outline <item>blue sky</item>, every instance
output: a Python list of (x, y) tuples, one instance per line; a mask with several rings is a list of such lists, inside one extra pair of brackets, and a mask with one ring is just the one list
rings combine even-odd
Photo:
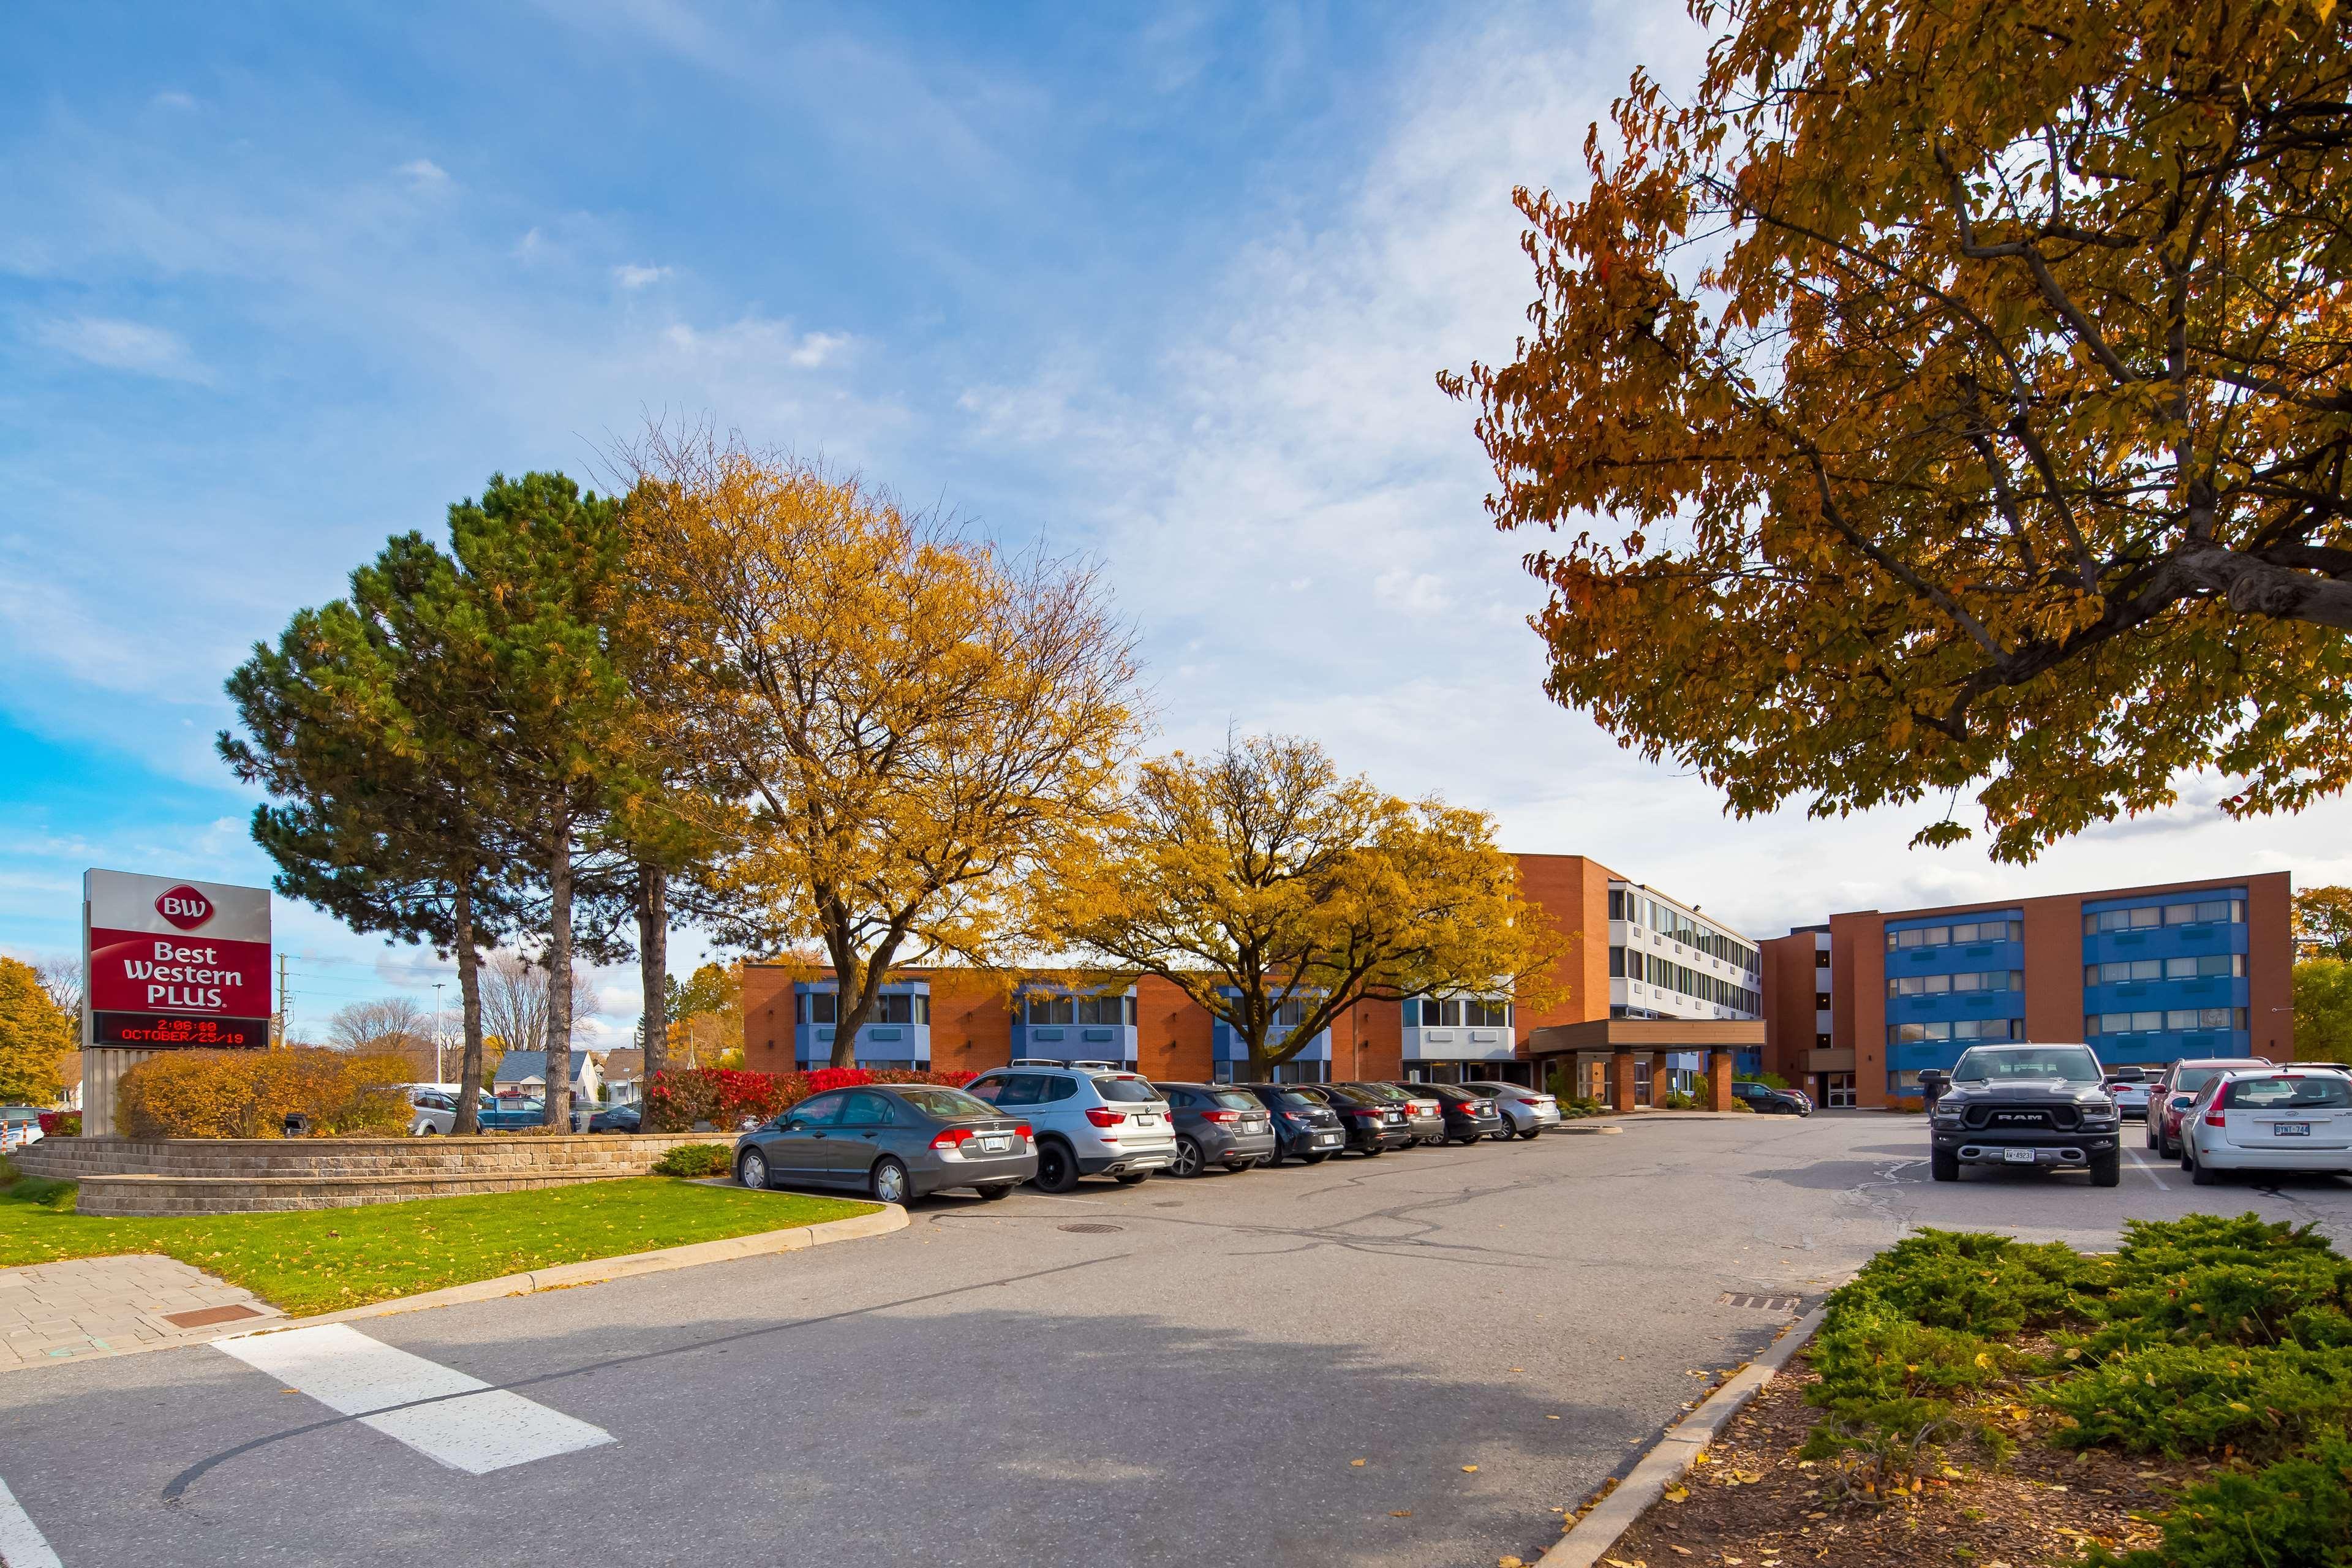
[[(2202, 804), (2082, 839), (2019, 875), (1970, 850), (1906, 852), (1922, 812), (1732, 824), (1696, 781), (1625, 755), (1585, 720), (1542, 701), (1532, 586), (1479, 511), (1486, 475), (1465, 409), (1436, 395), (1433, 372), (1507, 353), (1530, 289), (1510, 187), (1577, 183), (1582, 133), (1636, 65), (1686, 81), (1704, 45), (1675, 5), (798, 6), (607, 0), (600, 4), (300, 6), (17, 5), (0, 22), (0, 950), (39, 958), (74, 951), (79, 872), (89, 864), (259, 882), (268, 870), (242, 831), (253, 803), (212, 755), (227, 669), (397, 531), (428, 527), (492, 471), (559, 467), (584, 476), (649, 414), (695, 415), (864, 472), (1001, 538), (1097, 551), (1145, 638), (1169, 745), (1204, 742), (1233, 722), (1313, 734), (1385, 785), (1493, 809), (1514, 847), (1591, 854), (1762, 935), (1835, 910), (2281, 868), (2305, 882), (2352, 879), (2352, 814), (2334, 805), (2297, 821), (2231, 826)], [(386, 989), (427, 987), (440, 967), (279, 901), (279, 946), (296, 954), (298, 1025)], [(635, 1011), (616, 973), (600, 1030), (625, 1037)]]

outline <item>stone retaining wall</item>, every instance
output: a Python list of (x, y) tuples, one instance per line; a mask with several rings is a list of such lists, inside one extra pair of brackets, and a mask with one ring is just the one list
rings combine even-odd
[(119, 1217), (328, 1208), (549, 1186), (646, 1173), (669, 1149), (687, 1143), (732, 1142), (730, 1133), (505, 1136), (288, 1140), (134, 1140), (124, 1138), (53, 1138), (11, 1153), (11, 1162), (24, 1174), (79, 1182), (78, 1213)]

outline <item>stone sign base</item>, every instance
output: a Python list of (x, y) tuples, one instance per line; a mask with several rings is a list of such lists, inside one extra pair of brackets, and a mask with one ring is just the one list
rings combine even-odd
[(77, 1212), (98, 1216), (131, 1217), (331, 1208), (479, 1193), (504, 1192), (645, 1174), (673, 1147), (696, 1142), (731, 1142), (729, 1132), (264, 1140), (143, 1140), (91, 1136), (46, 1139), (10, 1154), (11, 1163), (25, 1174), (80, 1183)]

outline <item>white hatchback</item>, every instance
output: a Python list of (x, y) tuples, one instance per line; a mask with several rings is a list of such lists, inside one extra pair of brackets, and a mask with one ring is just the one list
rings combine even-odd
[(966, 1092), (1033, 1123), (1039, 1166), (1033, 1184), (1046, 1193), (1068, 1192), (1082, 1175), (1108, 1174), (1130, 1185), (1175, 1163), (1177, 1141), (1169, 1106), (1155, 1085), (1139, 1074), (1094, 1066), (1061, 1067), (1025, 1062), (990, 1070), (966, 1086)]
[(2197, 1185), (2213, 1185), (2221, 1171), (2241, 1170), (2352, 1173), (2352, 1077), (2331, 1071), (2243, 1070), (2217, 1075), (2181, 1118), (2182, 1164)]

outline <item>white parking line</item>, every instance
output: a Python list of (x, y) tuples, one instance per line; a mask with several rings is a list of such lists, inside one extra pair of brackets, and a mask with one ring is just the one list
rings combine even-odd
[(2139, 1151), (2126, 1148), (2126, 1152), (2129, 1154), (2134, 1164), (2152, 1180), (2160, 1190), (2169, 1190), (2168, 1184), (2156, 1171), (2154, 1166), (2143, 1159)]
[(4, 1482), (0, 1480), (0, 1563), (8, 1568), (61, 1568), (61, 1562)]
[(361, 1416), (363, 1424), (396, 1439), (447, 1468), (476, 1475), (615, 1441), (605, 1430), (414, 1354), (382, 1343), (341, 1323), (214, 1342), (216, 1348), (345, 1415)]

